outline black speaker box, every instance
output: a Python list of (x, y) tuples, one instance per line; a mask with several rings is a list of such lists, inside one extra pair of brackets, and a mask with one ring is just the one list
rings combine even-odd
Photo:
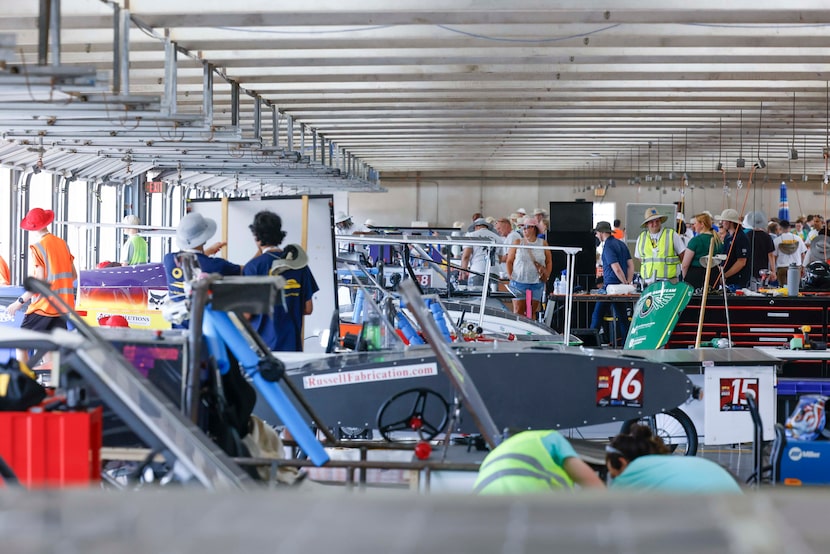
[(550, 227), (549, 232), (557, 233), (560, 232), (592, 232), (593, 228), (593, 202), (550, 202), (549, 206), (550, 220)]

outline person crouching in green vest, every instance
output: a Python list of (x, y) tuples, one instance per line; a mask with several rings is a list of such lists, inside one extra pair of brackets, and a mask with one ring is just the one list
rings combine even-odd
[(565, 437), (555, 430), (541, 430), (537, 431), (525, 431), (508, 438), (487, 455), (480, 468), (474, 487), (474, 493), (501, 495), (539, 493), (573, 489), (575, 484), (585, 488), (605, 488), (603, 483), (589, 465), (579, 458), (572, 446)]

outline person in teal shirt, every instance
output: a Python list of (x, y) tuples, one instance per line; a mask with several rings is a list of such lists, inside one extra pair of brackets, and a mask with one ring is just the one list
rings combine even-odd
[(669, 450), (660, 437), (654, 436), (650, 428), (642, 425), (634, 425), (629, 433), (617, 435), (606, 448), (606, 463), (609, 473), (613, 480), (608, 487), (612, 489), (631, 489), (663, 492), (712, 494), (717, 493), (741, 493), (741, 488), (729, 472), (713, 461), (704, 458), (670, 455)]
[(487, 455), (480, 467), (478, 476), (474, 485), (474, 492), (479, 494), (496, 495), (547, 493), (554, 491), (573, 489), (574, 484), (589, 488), (605, 488), (595, 471), (578, 456), (569, 441), (555, 430), (540, 430), (538, 431), (525, 431), (508, 438)]

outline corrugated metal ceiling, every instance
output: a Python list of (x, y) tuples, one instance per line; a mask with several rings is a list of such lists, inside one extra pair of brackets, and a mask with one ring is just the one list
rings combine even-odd
[(116, 183), (148, 168), (184, 183), (244, 193), (378, 189), (377, 173), (409, 171), (550, 171), (558, 175), (591, 172), (643, 177), (670, 171), (719, 175), (718, 165), (737, 173), (737, 158), (774, 175), (825, 174), (828, 139), (828, 59), (830, 11), (823, 2), (627, 0), (618, 2), (513, 0), (325, 1), (293, 2), (254, 0), (243, 1), (75, 0), (28, 2), (0, 0), (0, 56), (7, 60), (0, 70), (0, 163), (21, 168), (36, 166)]

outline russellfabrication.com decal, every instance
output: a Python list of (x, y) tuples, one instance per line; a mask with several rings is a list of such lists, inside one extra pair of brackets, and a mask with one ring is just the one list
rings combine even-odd
[(358, 384), (380, 381), (415, 378), (420, 377), (437, 375), (438, 371), (436, 362), (427, 364), (421, 364), (365, 369), (307, 376), (303, 377), (303, 385), (305, 389)]

